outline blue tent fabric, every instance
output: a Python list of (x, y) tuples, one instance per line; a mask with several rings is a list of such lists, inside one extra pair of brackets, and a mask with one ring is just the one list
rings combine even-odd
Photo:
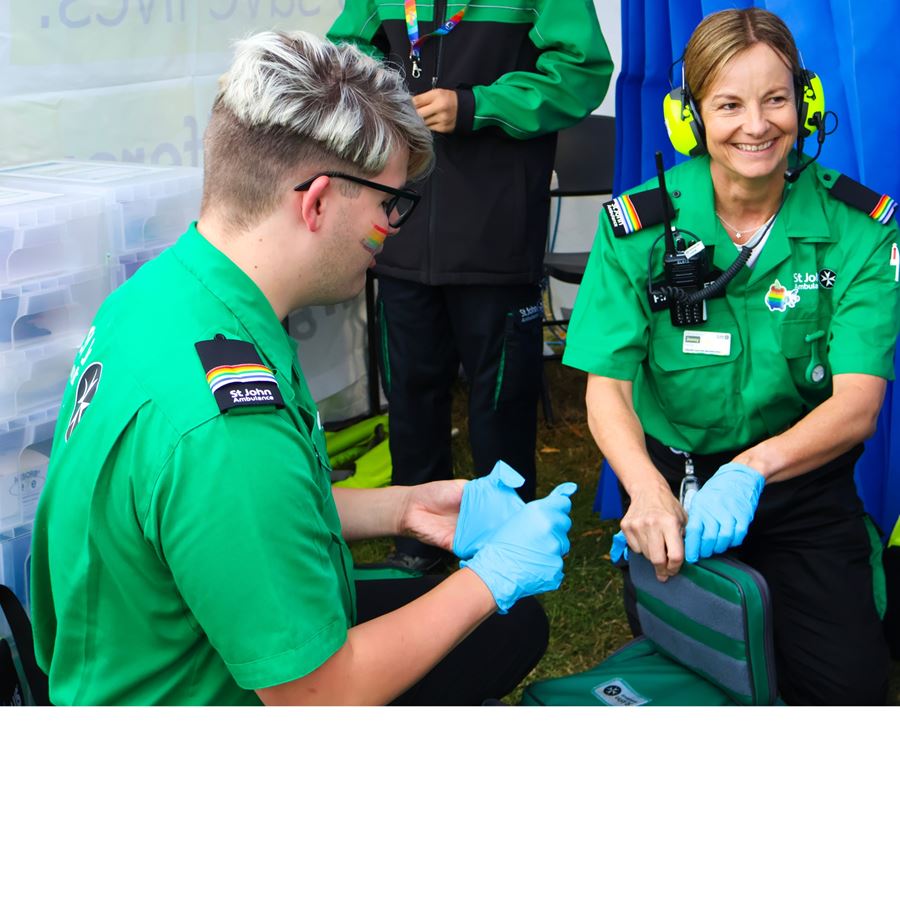
[[(821, 76), (827, 108), (838, 116), (838, 129), (826, 139), (819, 161), (877, 190), (900, 200), (900, 118), (892, 111), (900, 86), (900, 56), (892, 51), (900, 30), (900, 3), (871, 4), (850, 0), (771, 0), (757, 3), (735, 0), (621, 0), (623, 60), (616, 91), (617, 144), (615, 186), (616, 194), (655, 176), (654, 152), (661, 150), (667, 167), (683, 159), (669, 144), (662, 118), (662, 98), (671, 85), (681, 85), (680, 56), (690, 35), (703, 16), (724, 8), (758, 6), (778, 14), (791, 27), (806, 66)], [(876, 433), (869, 441), (855, 473), (858, 487), (867, 510), (886, 533), (900, 515), (900, 465), (890, 463), (900, 460), (900, 390), (890, 383)], [(604, 464), (593, 508), (605, 518), (619, 518), (622, 513), (615, 477)], [(900, 353), (894, 364), (900, 372)]]

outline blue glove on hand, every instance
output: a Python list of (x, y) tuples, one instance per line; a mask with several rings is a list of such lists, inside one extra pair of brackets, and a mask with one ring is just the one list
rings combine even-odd
[(524, 484), (524, 478), (504, 461), (498, 461), (489, 475), (469, 481), (464, 488), (452, 548), (455, 555), (461, 559), (469, 559), (482, 547), (490, 534), (524, 508), (525, 504), (514, 489)]
[(742, 464), (730, 463), (720, 467), (694, 496), (691, 505), (685, 533), (685, 560), (692, 564), (700, 559), (724, 552), (730, 548), (741, 544), (745, 537), (756, 510), (760, 495), (765, 483), (763, 475), (754, 469)]
[(558, 486), (546, 497), (527, 504), (493, 534), (471, 560), (461, 562), (461, 567), (471, 568), (489, 588), (501, 613), (506, 613), (520, 597), (556, 590), (562, 582), (563, 558), (570, 546), (567, 534), (571, 526), (569, 514), (571, 507), (570, 497), (578, 488), (574, 483), (565, 483)]
[(626, 537), (620, 529), (613, 537), (610, 552), (610, 561), (617, 564), (623, 557), (627, 562), (629, 555), (629, 550)]

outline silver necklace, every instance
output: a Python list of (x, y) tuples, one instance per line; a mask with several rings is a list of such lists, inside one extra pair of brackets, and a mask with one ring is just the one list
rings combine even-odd
[[(739, 230), (733, 225), (725, 220), (717, 210), (716, 215), (727, 228), (734, 233), (735, 237), (739, 239), (743, 237), (744, 234), (749, 232), (750, 228), (743, 228)], [(768, 223), (773, 216), (769, 216), (761, 225), (753, 227), (753, 233), (759, 231), (762, 227)]]

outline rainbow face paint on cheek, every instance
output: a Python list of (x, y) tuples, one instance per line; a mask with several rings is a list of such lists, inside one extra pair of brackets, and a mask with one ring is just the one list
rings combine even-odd
[(364, 238), (362, 242), (366, 249), (373, 253), (379, 250), (382, 246), (388, 234), (387, 230), (373, 223), (372, 228), (368, 235)]

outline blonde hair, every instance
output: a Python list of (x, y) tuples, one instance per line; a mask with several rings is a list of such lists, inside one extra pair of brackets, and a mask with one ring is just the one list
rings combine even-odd
[(697, 108), (724, 66), (737, 54), (757, 43), (764, 43), (778, 53), (790, 68), (797, 83), (802, 68), (797, 48), (792, 34), (782, 19), (765, 9), (753, 7), (744, 9), (726, 9), (705, 17), (693, 32), (684, 53), (684, 78)]
[[(298, 170), (342, 168), (365, 178), (382, 172), (395, 151), (405, 148), (409, 151), (408, 174), (412, 180), (427, 174), (433, 165), (432, 136), (413, 105), (400, 72), (381, 63), (348, 44), (335, 45), (306, 32), (266, 31), (237, 42), (233, 65), (222, 78), (204, 139), (205, 171), (203, 209), (212, 203), (224, 208), (233, 227), (247, 228), (274, 209), (287, 180), (297, 177)], [(341, 189), (353, 191), (355, 186), (347, 185)]]

